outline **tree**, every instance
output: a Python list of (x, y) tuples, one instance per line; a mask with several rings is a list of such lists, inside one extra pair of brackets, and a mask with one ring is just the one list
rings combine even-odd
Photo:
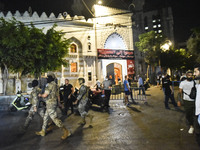
[(156, 34), (155, 31), (149, 31), (151, 32), (144, 33), (139, 35), (139, 42), (136, 42), (136, 46), (138, 47), (139, 51), (143, 52), (145, 54), (145, 58), (144, 58), (146, 63), (154, 66), (158, 65), (158, 64), (160, 57), (161, 51), (160, 46), (166, 39), (163, 35), (159, 34)]
[[(143, 52), (144, 54), (144, 59), (147, 64), (148, 64), (147, 71), (147, 78), (149, 77), (149, 73), (148, 71), (150, 67), (150, 64), (153, 67), (160, 65), (159, 62), (160, 62), (160, 58), (161, 52), (160, 45), (162, 45), (166, 39), (163, 35), (155, 33), (155, 31), (149, 31), (151, 32), (144, 33), (139, 35), (139, 42), (136, 42), (136, 47), (138, 47), (139, 51)], [(151, 81), (153, 81), (152, 78)]]
[(49, 29), (45, 35), (43, 30), (37, 28), (32, 25), (30, 27), (26, 26), (21, 22), (17, 21), (14, 19), (7, 21), (1, 17), (0, 22), (0, 63), (3, 75), (4, 85), (4, 95), (6, 91), (7, 80), (9, 75), (8, 70), (15, 73), (20, 72), (23, 76), (29, 73), (35, 75), (35, 77), (39, 77), (41, 73), (49, 71), (53, 71), (59, 68), (62, 64), (66, 65), (66, 61), (63, 58), (67, 55), (68, 51), (69, 44), (69, 40), (65, 39), (63, 34), (61, 34), (61, 31), (55, 31), (56, 25)]
[(193, 58), (185, 49), (179, 49), (173, 50), (175, 49), (170, 49), (170, 50), (163, 52), (165, 51), (162, 51), (161, 56), (161, 64), (162, 68), (166, 69), (169, 68), (172, 70), (176, 70), (185, 69), (183, 70), (191, 69), (194, 63)]
[(188, 39), (187, 43), (187, 47), (189, 51), (196, 61), (198, 64), (200, 61), (200, 27), (192, 29), (192, 33), (193, 32), (189, 39)]

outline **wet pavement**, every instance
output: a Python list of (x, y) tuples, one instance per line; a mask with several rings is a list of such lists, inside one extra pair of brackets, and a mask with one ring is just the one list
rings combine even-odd
[[(125, 107), (122, 100), (111, 100), (110, 105), (110, 113), (99, 111), (98, 106), (93, 106), (90, 111), (95, 116), (93, 120), (93, 127), (90, 127), (88, 123), (84, 126), (77, 125), (81, 119), (79, 115), (73, 114), (66, 118), (62, 118), (66, 127), (72, 132), (71, 136), (65, 140), (61, 140), (62, 131), (57, 128), (50, 132), (44, 137), (42, 137), (35, 135), (35, 131), (39, 131), (41, 128), (42, 121), (37, 114), (28, 129), (23, 135), (19, 129), (23, 124), (27, 115), (27, 112), (14, 112), (0, 111), (0, 150), (78, 150), (200, 150), (195, 140), (195, 136), (187, 133), (188, 129), (185, 118), (182, 106), (181, 105), (180, 110), (175, 110), (170, 103), (171, 110), (166, 110), (164, 107), (164, 97), (162, 91), (156, 87), (151, 87), (147, 92), (147, 99), (148, 105), (144, 104), (144, 101), (138, 101), (140, 108), (132, 106), (128, 107)], [(61, 115), (58, 109), (59, 117)]]

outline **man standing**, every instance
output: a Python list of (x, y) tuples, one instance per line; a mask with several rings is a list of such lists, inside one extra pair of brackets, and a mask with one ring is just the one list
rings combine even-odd
[(138, 104), (133, 98), (132, 90), (131, 85), (132, 80), (133, 82), (133, 77), (132, 79), (129, 75), (128, 77), (128, 81), (130, 89), (130, 96), (133, 104), (137, 105)]
[(166, 89), (164, 90), (165, 96), (165, 107), (166, 109), (170, 109), (170, 107), (168, 105), (169, 97), (171, 100), (171, 101), (175, 108), (177, 108), (177, 103), (175, 102), (174, 95), (174, 91), (172, 87), (172, 82), (170, 80), (170, 76), (166, 73), (165, 72), (165, 76), (162, 81), (162, 88)]
[(105, 97), (106, 97), (105, 104), (106, 109), (108, 109), (109, 106), (110, 108), (109, 104), (111, 92), (112, 84), (112, 80), (109, 80), (107, 75), (106, 78), (103, 82), (103, 86)]
[(127, 75), (125, 76), (124, 85), (125, 99), (125, 105), (128, 106), (129, 106), (128, 96), (129, 96), (131, 91), (130, 86), (129, 84)]
[(65, 79), (65, 85), (63, 86), (64, 90), (63, 88), (63, 94), (64, 108), (64, 113), (66, 116), (69, 109), (70, 106), (71, 108), (71, 113), (73, 114), (74, 111), (73, 108), (72, 98), (71, 97), (73, 93), (73, 86), (70, 84), (68, 79)]
[(189, 96), (190, 93), (195, 81), (193, 79), (193, 72), (190, 70), (186, 72), (186, 80), (182, 81), (179, 86), (179, 91), (181, 95), (182, 98), (183, 96), (184, 107), (187, 121), (188, 121), (190, 128), (188, 132), (189, 134), (193, 134), (194, 130), (193, 124), (194, 122), (194, 116), (195, 106), (195, 102), (193, 98), (192, 100)]
[(65, 127), (60, 119), (58, 119), (56, 109), (57, 105), (57, 101), (58, 95), (59, 94), (57, 84), (55, 82), (55, 75), (52, 73), (50, 73), (47, 77), (47, 83), (48, 83), (45, 89), (45, 90), (44, 94), (40, 94), (37, 96), (44, 98), (45, 98), (46, 102), (46, 111), (43, 120), (42, 130), (38, 132), (35, 133), (38, 135), (45, 136), (45, 133), (49, 117), (50, 117), (55, 124), (60, 128), (63, 129), (64, 135), (60, 138), (64, 140), (65, 139), (72, 134), (65, 128)]
[(138, 82), (139, 92), (139, 96), (141, 94), (141, 90), (142, 90), (142, 94), (145, 95), (145, 92), (143, 80), (141, 76), (139, 74), (138, 77)]
[(75, 100), (75, 104), (77, 104), (79, 100), (78, 109), (78, 110), (82, 118), (82, 121), (78, 124), (83, 125), (87, 124), (86, 123), (86, 122), (85, 118), (88, 117), (90, 118), (90, 126), (92, 122), (92, 120), (94, 116), (88, 113), (88, 108), (86, 107), (89, 107), (88, 104), (89, 97), (88, 99), (89, 93), (89, 89), (85, 84), (84, 86), (85, 80), (84, 78), (79, 78), (78, 80), (81, 87), (80, 87), (78, 96), (76, 102)]
[[(195, 116), (194, 123), (194, 127), (195, 131), (194, 129), (196, 136), (196, 140), (199, 146), (200, 146), (200, 87), (198, 82), (198, 84), (196, 86), (197, 90), (195, 102)], [(199, 82), (200, 78), (200, 64), (198, 64), (194, 66), (194, 71), (195, 79), (199, 80), (197, 81)]]

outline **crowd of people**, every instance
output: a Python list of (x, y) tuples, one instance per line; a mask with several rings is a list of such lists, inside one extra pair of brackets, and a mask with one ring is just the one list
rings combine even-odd
[(82, 118), (80, 123), (78, 124), (82, 125), (86, 124), (86, 117), (89, 117), (90, 121), (90, 125), (92, 124), (92, 120), (94, 116), (88, 112), (87, 104), (88, 102), (88, 93), (89, 87), (84, 84), (85, 82), (84, 78), (80, 78), (78, 79), (79, 83), (80, 86), (79, 91), (77, 96), (74, 95), (74, 89), (72, 85), (70, 84), (68, 79), (65, 79), (65, 85), (64, 85), (59, 88), (56, 82), (56, 78), (54, 74), (50, 73), (47, 77), (47, 83), (43, 91), (41, 87), (39, 87), (39, 83), (38, 80), (33, 80), (32, 83), (32, 87), (33, 87), (32, 91), (30, 95), (30, 102), (32, 105), (29, 111), (29, 113), (22, 128), (24, 132), (25, 131), (26, 131), (29, 126), (31, 122), (31, 121), (36, 113), (40, 114), (40, 115), (43, 120), (42, 128), (41, 131), (36, 132), (36, 135), (43, 136), (45, 136), (47, 132), (53, 129), (53, 126), (56, 126), (63, 130), (63, 134), (60, 139), (65, 139), (71, 135), (71, 133), (64, 125), (60, 118), (59, 119), (57, 113), (57, 109), (58, 105), (61, 110), (63, 115), (67, 115), (70, 106), (71, 108), (71, 113), (74, 113), (73, 105), (79, 104), (78, 105), (78, 111), (81, 117)]
[[(200, 64), (198, 64), (194, 66), (194, 70), (189, 70), (180, 77), (179, 86), (179, 90), (178, 94), (180, 95), (180, 98), (183, 102), (183, 104), (185, 112), (185, 116), (189, 127), (188, 131), (189, 135), (195, 133), (197, 143), (198, 143), (200, 147), (200, 85)], [(160, 86), (163, 91), (164, 95), (164, 105), (166, 109), (171, 109), (169, 106), (169, 99), (171, 99), (171, 102), (175, 108), (175, 109), (179, 109), (177, 103), (174, 98), (174, 89), (172, 85), (172, 82), (169, 75), (165, 71), (162, 77), (161, 75), (157, 76), (157, 86), (161, 85)]]
[[(32, 85), (33, 89), (30, 95), (30, 101), (32, 105), (29, 111), (29, 113), (24, 124), (23, 129), (26, 130), (31, 122), (36, 112), (40, 115), (43, 120), (43, 124), (40, 131), (36, 132), (36, 134), (41, 136), (45, 136), (46, 132), (52, 129), (51, 126), (53, 125), (58, 127), (63, 130), (63, 134), (60, 139), (65, 139), (71, 135), (70, 131), (66, 128), (60, 119), (58, 118), (56, 109), (58, 105), (61, 110), (63, 115), (67, 115), (70, 107), (72, 115), (74, 112), (74, 105), (78, 105), (78, 111), (81, 117), (80, 125), (86, 125), (86, 118), (88, 117), (91, 125), (94, 116), (88, 112), (89, 91), (89, 87), (85, 85), (85, 78), (80, 78), (78, 79), (80, 87), (76, 96), (74, 94), (74, 87), (70, 84), (68, 79), (65, 79), (65, 84), (59, 88), (56, 82), (56, 78), (54, 74), (50, 73), (47, 77), (47, 83), (44, 89), (39, 88), (39, 84), (38, 80), (33, 80)], [(198, 144), (200, 145), (200, 85), (200, 65), (196, 65), (194, 68), (194, 71), (190, 70), (187, 71), (184, 76), (181, 77), (179, 87), (179, 93), (183, 101), (186, 119), (188, 123), (189, 127), (188, 133), (191, 134), (195, 133)], [(164, 94), (164, 105), (166, 109), (171, 109), (169, 106), (169, 98), (175, 108), (175, 109), (179, 109), (177, 104), (174, 98), (174, 89), (172, 86), (172, 82), (169, 75), (165, 71), (159, 84)], [(102, 91), (105, 96), (104, 109), (108, 110), (110, 106), (109, 104), (113, 82), (108, 75), (102, 83), (97, 79), (96, 84), (96, 90)], [(132, 94), (131, 83), (133, 79), (126, 75), (123, 83), (125, 96), (124, 99), (125, 106), (129, 106), (129, 95), (134, 105), (138, 103), (133, 100)], [(146, 95), (145, 94), (144, 81), (143, 83), (142, 77), (138, 75), (138, 86), (139, 90), (142, 90), (142, 94)], [(51, 119), (49, 124), (49, 118)]]

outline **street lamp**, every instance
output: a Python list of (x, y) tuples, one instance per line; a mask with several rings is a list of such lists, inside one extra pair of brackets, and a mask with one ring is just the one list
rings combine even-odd
[(97, 4), (98, 3), (100, 6), (102, 4), (102, 0), (98, 0)]
[(169, 40), (168, 40), (164, 43), (166, 44), (161, 45), (160, 47), (164, 52), (168, 50), (169, 50), (172, 45), (172, 42)]
[[(162, 45), (160, 45), (160, 49), (164, 52), (168, 51), (172, 45), (172, 42), (170, 40), (166, 40), (164, 44)], [(159, 69), (161, 72), (161, 55), (158, 63), (159, 63)], [(162, 53), (161, 54), (162, 56)]]

